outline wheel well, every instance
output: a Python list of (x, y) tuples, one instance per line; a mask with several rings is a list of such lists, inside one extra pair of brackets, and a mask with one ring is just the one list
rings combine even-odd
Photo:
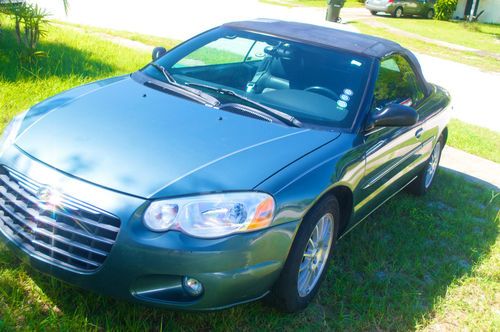
[(337, 186), (329, 191), (327, 194), (331, 194), (335, 196), (338, 200), (341, 218), (340, 223), (340, 234), (342, 234), (346, 227), (351, 216), (353, 207), (353, 196), (352, 192), (348, 187), (344, 186)]

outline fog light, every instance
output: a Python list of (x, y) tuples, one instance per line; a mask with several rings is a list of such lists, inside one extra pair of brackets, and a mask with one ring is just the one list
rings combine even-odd
[(185, 290), (189, 295), (194, 296), (200, 296), (203, 291), (203, 286), (201, 282), (194, 278), (188, 277), (184, 277), (182, 283)]

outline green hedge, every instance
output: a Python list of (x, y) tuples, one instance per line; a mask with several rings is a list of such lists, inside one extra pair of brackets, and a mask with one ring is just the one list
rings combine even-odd
[(435, 17), (438, 21), (439, 20), (447, 21), (451, 19), (457, 5), (457, 0), (437, 0), (435, 5), (434, 7), (435, 13)]

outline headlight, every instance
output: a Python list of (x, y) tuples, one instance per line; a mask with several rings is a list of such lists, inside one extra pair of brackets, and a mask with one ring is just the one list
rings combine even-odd
[(157, 201), (152, 202), (146, 210), (144, 216), (144, 225), (151, 230), (158, 232), (170, 230), (178, 230), (197, 237), (208, 238), (213, 238), (241, 232), (253, 231), (267, 227), (271, 224), (274, 214), (275, 203), (273, 198), (268, 194), (256, 192), (213, 194)]
[(0, 157), (4, 153), (6, 149), (14, 143), (20, 129), (22, 125), (23, 120), (27, 112), (27, 110), (14, 118), (7, 126), (4, 130), (0, 139)]

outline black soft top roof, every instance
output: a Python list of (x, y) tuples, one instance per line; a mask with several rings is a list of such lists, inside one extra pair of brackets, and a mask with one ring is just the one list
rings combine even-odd
[(224, 24), (223, 26), (243, 30), (258, 32), (297, 41), (345, 50), (351, 52), (379, 58), (394, 52), (406, 53), (406, 49), (394, 42), (384, 39), (372, 36), (310, 24), (267, 19), (259, 19), (255, 20), (234, 22)]

